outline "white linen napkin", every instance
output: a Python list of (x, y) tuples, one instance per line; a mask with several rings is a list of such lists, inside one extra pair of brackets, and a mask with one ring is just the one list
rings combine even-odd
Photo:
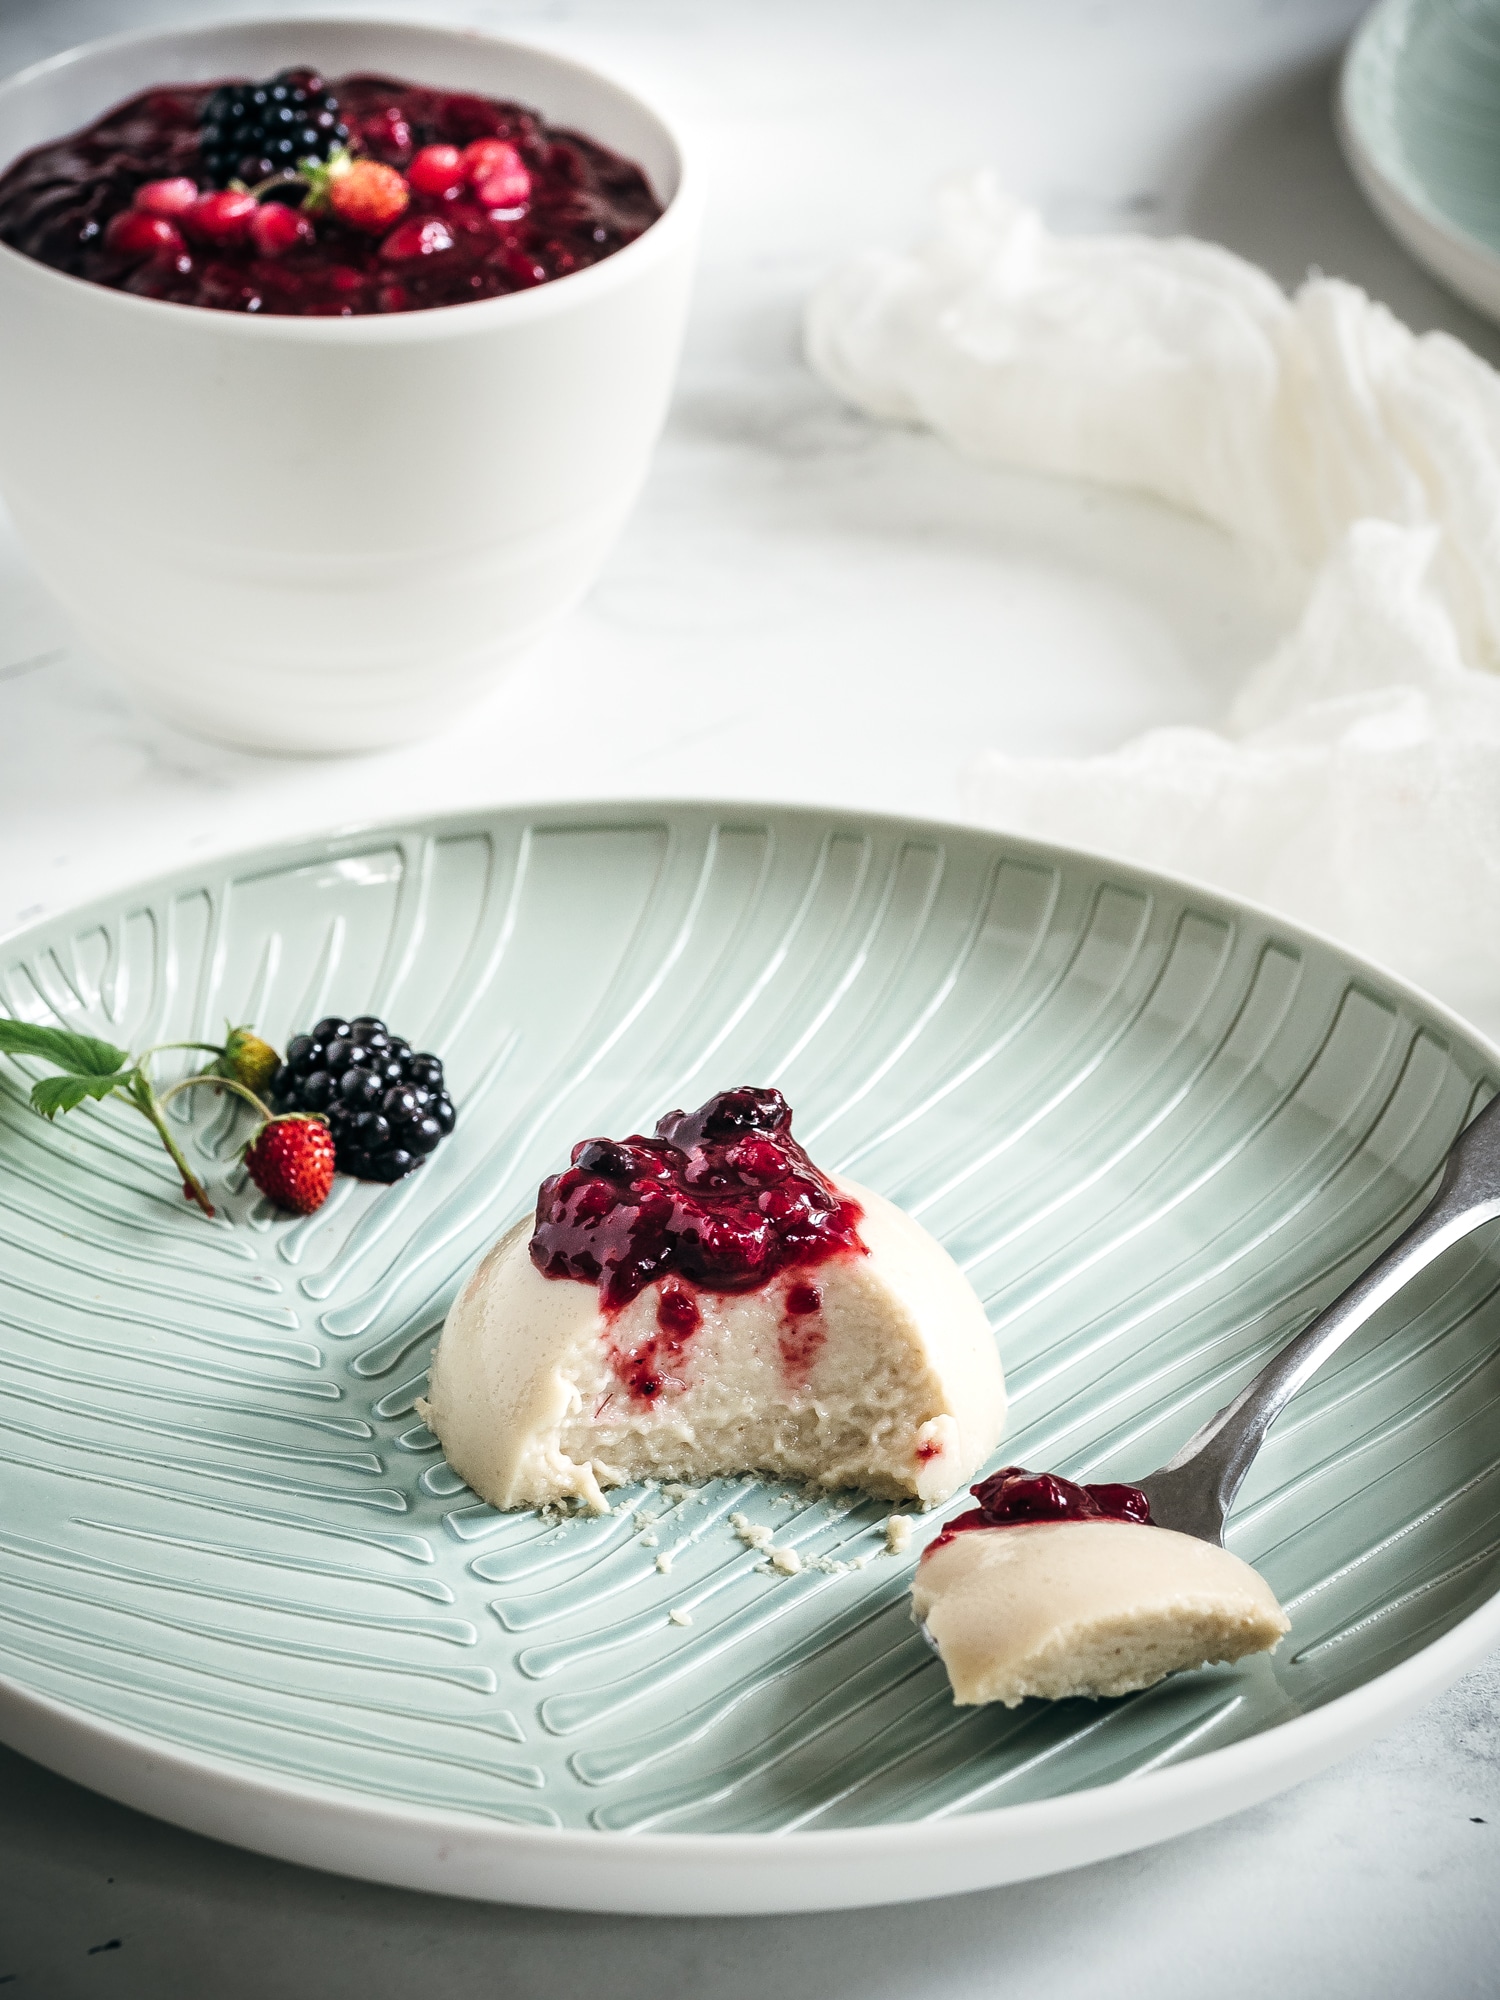
[(809, 300), (805, 335), (810, 362), (847, 399), (887, 420), (925, 424), (978, 458), (1142, 490), (1207, 518), (1309, 575), (1307, 602), (1295, 630), (1243, 684), (1221, 734), (1199, 728), (1157, 728), (1103, 757), (1032, 758), (988, 752), (966, 774), (965, 808), (980, 821), (1188, 873), (1277, 908), (1382, 961), (1500, 1036), (1500, 375), (1447, 334), (1415, 335), (1352, 284), (1314, 277), (1290, 300), (1264, 272), (1212, 244), (1125, 236), (1062, 239), (983, 174), (945, 189), (933, 238), (912, 253), (870, 252), (835, 273)]

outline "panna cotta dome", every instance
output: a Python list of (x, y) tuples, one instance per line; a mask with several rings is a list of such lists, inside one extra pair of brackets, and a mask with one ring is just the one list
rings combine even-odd
[(790, 1134), (791, 1113), (775, 1090), (724, 1091), (694, 1113), (668, 1113), (652, 1138), (586, 1141), (574, 1148), (572, 1166), (543, 1184), (536, 1212), (499, 1239), (466, 1282), (446, 1319), (421, 1411), (453, 1467), (477, 1494), (502, 1509), (575, 1498), (602, 1510), (606, 1487), (646, 1478), (694, 1480), (752, 1471), (928, 1503), (948, 1497), (995, 1447), (1006, 1405), (996, 1344), (979, 1301), (951, 1258), (920, 1225), (878, 1194), (819, 1172)]

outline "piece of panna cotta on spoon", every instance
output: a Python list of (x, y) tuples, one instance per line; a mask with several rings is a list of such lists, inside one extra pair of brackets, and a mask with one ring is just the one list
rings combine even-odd
[(947, 1670), (957, 1705), (1018, 1704), (1028, 1698), (1114, 1697), (1145, 1688), (1175, 1671), (1231, 1661), (1273, 1648), (1291, 1627), (1273, 1592), (1256, 1570), (1220, 1546), (1152, 1523), (1146, 1493), (1126, 1484), (1084, 1485), (1010, 1466), (972, 1488), (978, 1506), (950, 1521), (923, 1552), (912, 1586), (913, 1611)]
[(994, 1338), (975, 1293), (947, 1253), (919, 1224), (880, 1195), (817, 1169), (791, 1134), (792, 1113), (777, 1090), (745, 1087), (721, 1092), (695, 1111), (667, 1113), (652, 1136), (581, 1141), (568, 1168), (543, 1182), (535, 1212), (498, 1240), (468, 1279), (447, 1317), (420, 1412), (469, 1488), (501, 1510), (576, 1498), (605, 1512), (605, 1488), (648, 1478), (693, 1481), (752, 1471), (930, 1505), (951, 1495), (991, 1453), (1002, 1430), (1006, 1397)]

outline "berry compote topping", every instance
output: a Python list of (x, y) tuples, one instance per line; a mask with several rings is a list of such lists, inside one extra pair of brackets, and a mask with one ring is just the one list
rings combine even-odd
[(1122, 1483), (1082, 1485), (1049, 1473), (1033, 1474), (1020, 1467), (1006, 1467), (969, 1489), (980, 1505), (948, 1522), (926, 1551), (928, 1555), (966, 1530), (1042, 1522), (1111, 1520), (1151, 1526), (1150, 1505), (1141, 1489)]
[(117, 107), (87, 129), (26, 153), (0, 177), (0, 241), (60, 271), (140, 296), (231, 311), (343, 317), (464, 303), (525, 289), (599, 262), (639, 236), (662, 212), (640, 168), (576, 132), (551, 128), (524, 106), (365, 74), (330, 80), (296, 68), (264, 82), (159, 86)]
[(277, 1110), (323, 1114), (334, 1137), (337, 1171), (359, 1178), (391, 1183), (414, 1171), (454, 1127), (456, 1114), (438, 1057), (414, 1050), (376, 1017), (325, 1017), (309, 1033), (292, 1038), (269, 1089)]
[[(544, 1276), (597, 1284), (606, 1313), (618, 1312), (652, 1282), (673, 1275), (681, 1282), (658, 1302), (660, 1336), (681, 1344), (697, 1327), (691, 1287), (732, 1294), (758, 1289), (786, 1270), (808, 1270), (840, 1254), (865, 1254), (858, 1232), (861, 1209), (834, 1189), (791, 1135), (791, 1112), (778, 1090), (744, 1087), (719, 1093), (694, 1112), (671, 1111), (659, 1121), (655, 1136), (585, 1140), (573, 1148), (570, 1168), (543, 1181), (529, 1254)], [(788, 1314), (793, 1320), (820, 1310), (816, 1287), (798, 1282), (788, 1290)], [(647, 1356), (647, 1375), (658, 1372)]]

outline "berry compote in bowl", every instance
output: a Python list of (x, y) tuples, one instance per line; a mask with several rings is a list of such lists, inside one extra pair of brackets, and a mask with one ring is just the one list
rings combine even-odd
[[(145, 702), (183, 727), (242, 747), (313, 754), (378, 748), (440, 731), (478, 701), (581, 597), (639, 493), (666, 409), (685, 316), (700, 204), (678, 140), (662, 117), (623, 87), (572, 60), (474, 31), (389, 22), (285, 20), (123, 36), (62, 55), (0, 83), (0, 485), (28, 551), (88, 644)], [(220, 88), (286, 76), (283, 97)], [(92, 127), (96, 137), (51, 155), (37, 152)], [(144, 97), (141, 113), (114, 121), (115, 108)]]

